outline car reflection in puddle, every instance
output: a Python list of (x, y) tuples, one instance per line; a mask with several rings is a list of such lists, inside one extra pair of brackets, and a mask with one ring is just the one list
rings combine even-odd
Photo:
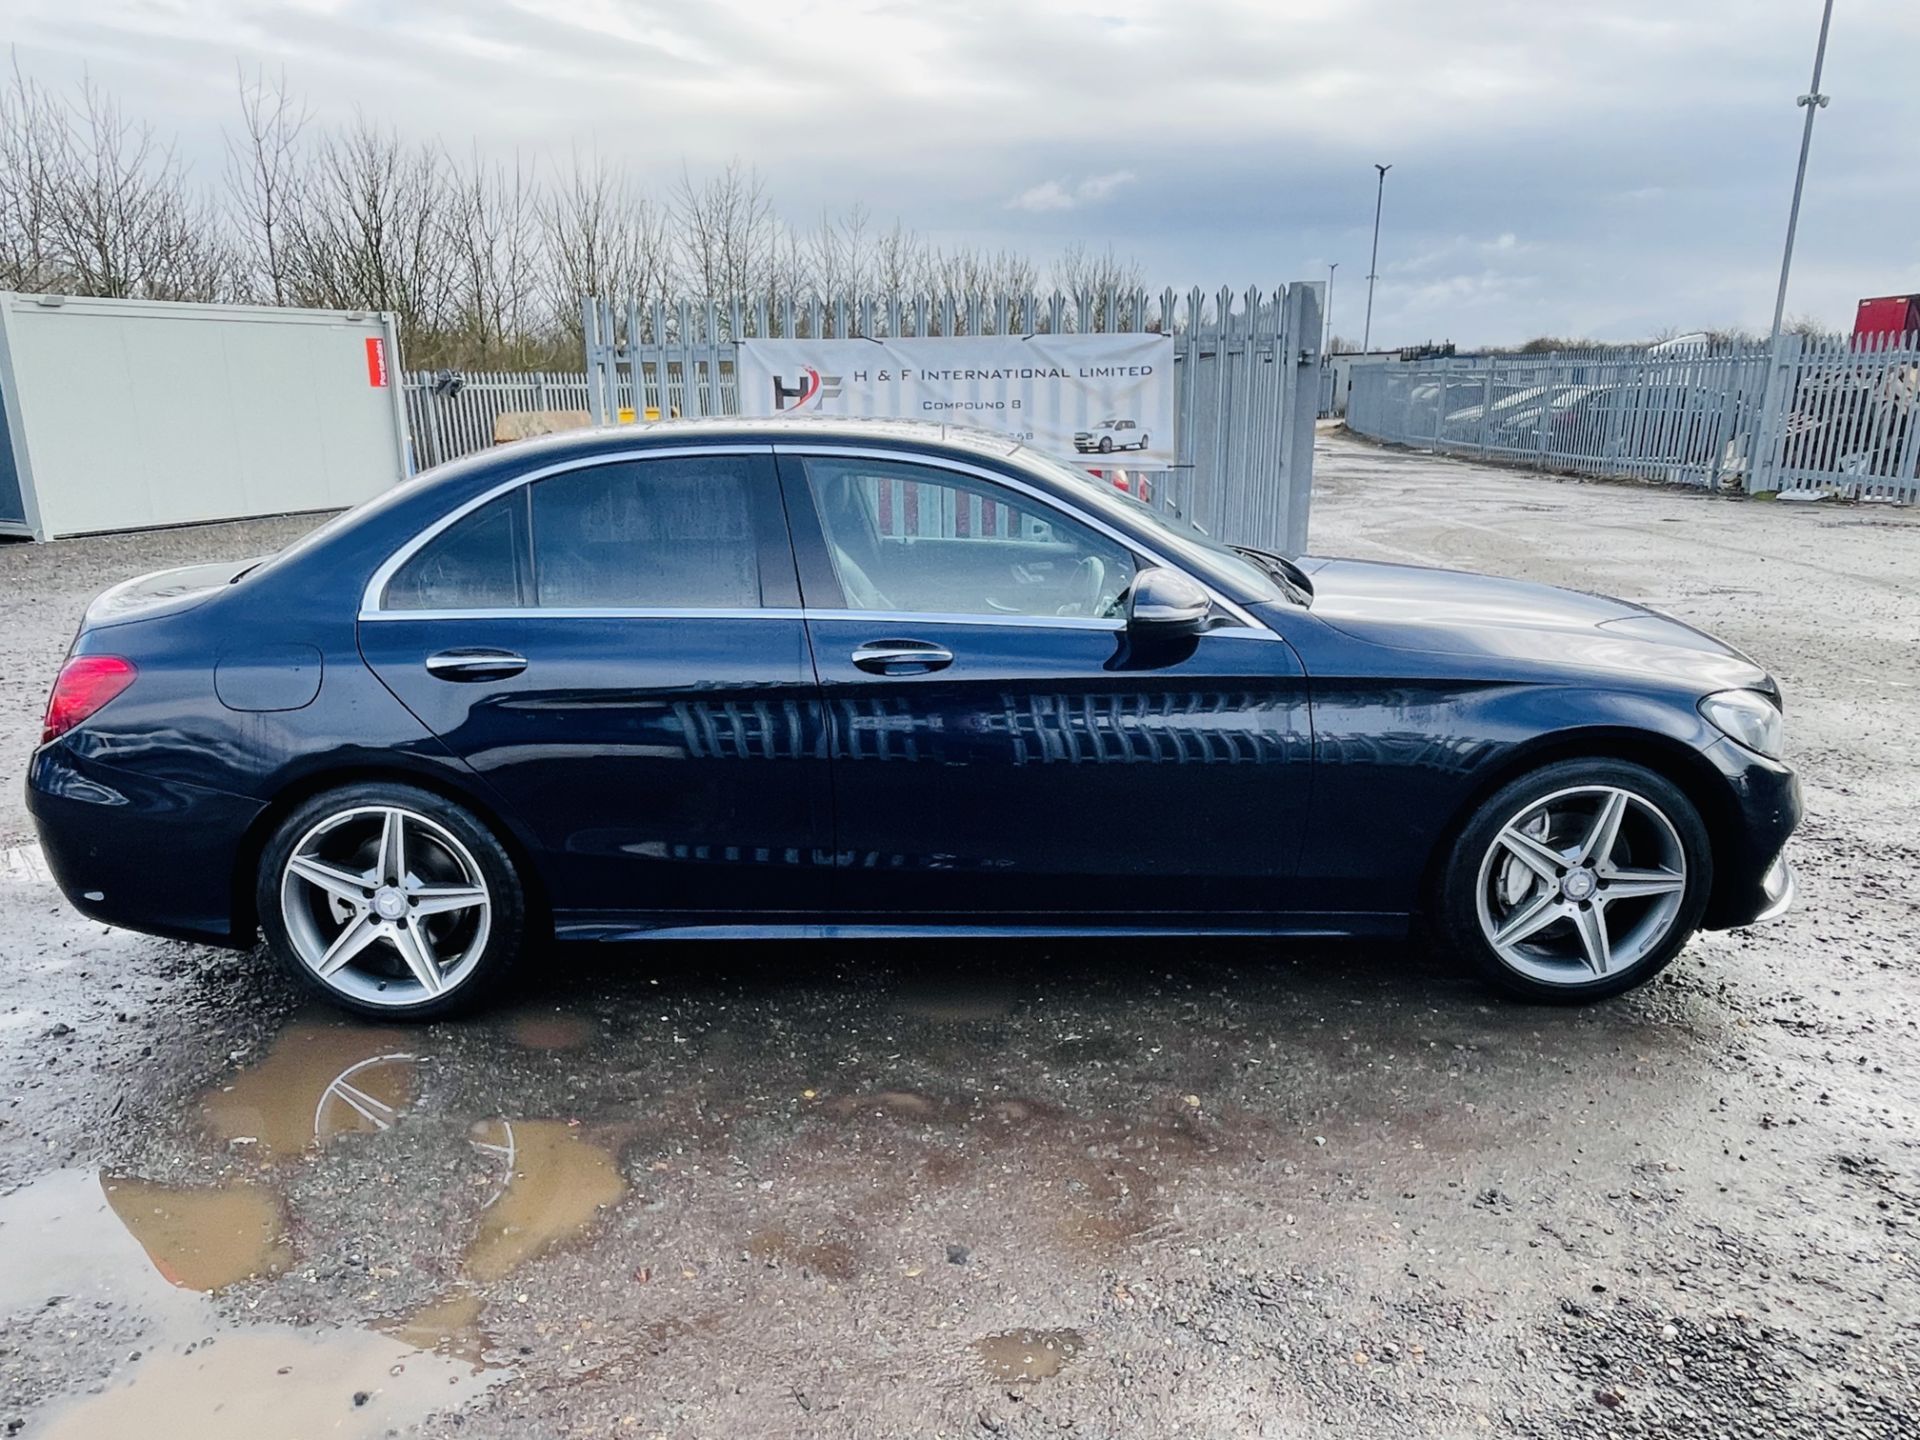
[(280, 1275), (294, 1265), (288, 1199), (300, 1174), (343, 1135), (380, 1135), (418, 1113), (425, 1060), (414, 1049), (420, 1034), (299, 1018), (282, 1031), (267, 1054), (204, 1096), (199, 1114), (210, 1137), (254, 1173), (212, 1185), (170, 1185), (132, 1175), (57, 1171), (0, 1200), (0, 1245), (11, 1257), (0, 1282), (0, 1315), (56, 1302), (137, 1319), (141, 1346), (99, 1394), (50, 1405), (33, 1433), (50, 1437), (132, 1434), (202, 1440), (319, 1430), (332, 1436), (379, 1436), (479, 1394), (510, 1374), (490, 1366), (482, 1290), (583, 1230), (627, 1193), (616, 1158), (565, 1121), (486, 1118), (468, 1126), (465, 1145), (477, 1168), (466, 1177), (482, 1190), (454, 1287), (406, 1314), (364, 1316), (360, 1325), (235, 1324), (208, 1298), (232, 1286)]

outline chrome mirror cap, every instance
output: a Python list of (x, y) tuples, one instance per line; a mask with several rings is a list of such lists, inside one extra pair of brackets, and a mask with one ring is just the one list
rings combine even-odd
[(1165, 635), (1198, 633), (1212, 613), (1212, 601), (1208, 592), (1188, 576), (1171, 568), (1153, 567), (1139, 571), (1128, 592), (1127, 621), (1129, 629)]

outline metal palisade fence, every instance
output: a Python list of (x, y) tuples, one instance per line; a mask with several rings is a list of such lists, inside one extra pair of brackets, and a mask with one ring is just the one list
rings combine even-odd
[(1311, 486), (1313, 423), (1317, 407), (1321, 293), (1316, 282), (1299, 282), (1273, 291), (1163, 292), (1157, 299), (1142, 291), (1087, 296), (991, 295), (892, 298), (786, 299), (757, 303), (650, 305), (584, 301), (589, 410), (598, 424), (628, 413), (691, 417), (739, 413), (734, 348), (741, 338), (993, 335), (1144, 332), (1169, 333), (1175, 342), (1176, 462), (1172, 470), (1148, 473), (1134, 488), (1161, 509), (1219, 538), (1281, 550), (1304, 545)]
[(1774, 352), (1765, 344), (1636, 348), (1424, 360), (1355, 369), (1347, 412), (1348, 428), (1376, 439), (1444, 453), (1508, 460), (1581, 473), (1653, 479), (1756, 492), (1811, 491), (1912, 502), (1920, 498), (1920, 336), (1787, 337)]
[[(590, 411), (587, 374), (583, 372), (421, 372), (406, 374), (404, 396), (415, 469), (422, 469), (520, 437), (536, 426), (586, 425)], [(618, 407), (630, 408), (630, 401), (622, 394)]]

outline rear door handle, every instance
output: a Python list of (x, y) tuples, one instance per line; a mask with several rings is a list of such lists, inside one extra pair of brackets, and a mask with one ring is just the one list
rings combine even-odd
[(954, 656), (951, 651), (929, 642), (914, 640), (886, 640), (864, 643), (851, 653), (852, 664), (866, 672), (881, 675), (915, 675), (944, 669), (953, 662)]
[(477, 681), (508, 678), (526, 670), (527, 662), (523, 656), (509, 651), (485, 648), (466, 648), (445, 651), (429, 656), (425, 662), (426, 670), (436, 678), (451, 681)]

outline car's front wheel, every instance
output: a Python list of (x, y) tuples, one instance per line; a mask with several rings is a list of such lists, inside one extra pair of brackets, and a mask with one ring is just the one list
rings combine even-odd
[(401, 784), (363, 783), (311, 798), (285, 818), (264, 848), (257, 884), (258, 913), (270, 948), (301, 981), (337, 1004), (363, 1015), (407, 1019), (433, 1018), (469, 1004), (500, 983), (523, 945), (526, 908), (524, 890), (511, 859), (490, 830), (466, 809), (434, 793)]
[(1480, 806), (1458, 836), (1441, 868), (1435, 906), (1445, 938), (1502, 989), (1525, 999), (1574, 1004), (1615, 995), (1651, 979), (1673, 959), (1700, 923), (1712, 884), (1710, 839), (1696, 808), (1675, 785), (1651, 770), (1624, 761), (1596, 760), (1555, 763), (1510, 783)]

